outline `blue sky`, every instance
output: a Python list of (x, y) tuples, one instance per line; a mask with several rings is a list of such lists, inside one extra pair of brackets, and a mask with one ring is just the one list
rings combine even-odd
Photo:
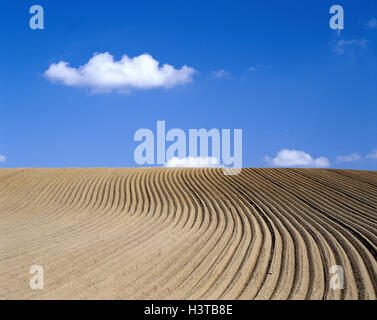
[[(180, 128), (186, 132), (191, 128), (243, 129), (243, 165), (250, 167), (273, 166), (273, 162), (266, 161), (266, 155), (272, 159), (283, 149), (303, 151), (314, 158), (327, 157), (332, 167), (377, 170), (377, 160), (373, 153), (377, 148), (377, 29), (374, 22), (377, 17), (377, 2), (373, 0), (355, 1), (180, 1), (90, 1), (6, 1), (2, 4), (0, 74), (0, 156), (0, 167), (119, 167), (136, 166), (133, 153), (137, 144), (133, 139), (135, 131), (141, 128), (149, 128), (155, 132), (156, 120), (165, 120), (167, 129)], [(196, 70), (191, 82), (170, 87), (130, 89), (125, 92), (114, 90), (107, 92), (95, 92), (85, 87), (68, 86), (48, 78), (45, 73), (53, 63), (64, 61), (74, 68), (84, 65), (97, 53), (110, 53), (118, 61), (125, 55), (131, 58), (147, 53), (162, 64), (166, 63), (178, 69), (185, 65)], [(32, 30), (29, 26), (29, 8), (36, 3), (44, 7), (44, 30)], [(329, 8), (336, 3), (344, 7), (344, 30), (338, 33), (331, 29)], [(337, 158), (354, 154), (360, 155), (349, 158)]]

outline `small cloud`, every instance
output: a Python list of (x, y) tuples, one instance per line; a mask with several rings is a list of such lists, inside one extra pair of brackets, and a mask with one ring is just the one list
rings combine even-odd
[(227, 71), (223, 69), (219, 69), (221, 70), (215, 70), (210, 73), (216, 78), (221, 79), (226, 79), (230, 78), (230, 73)]
[(283, 167), (329, 167), (331, 162), (325, 157), (314, 158), (308, 154), (303, 151), (284, 149), (277, 153), (276, 157), (271, 159), (270, 157), (266, 156), (265, 161), (270, 163), (276, 166)]
[(162, 87), (169, 88), (178, 85), (184, 84), (192, 81), (192, 78), (196, 71), (192, 68), (184, 66), (180, 69), (176, 69), (172, 66), (168, 64), (159, 65), (159, 62), (147, 53), (131, 58), (124, 54), (119, 61), (114, 61), (114, 57), (107, 52), (96, 54), (85, 64), (77, 68), (70, 67), (68, 63), (63, 61), (51, 64), (45, 74), (50, 80), (59, 82), (67, 86), (80, 87), (87, 87), (92, 89), (96, 92), (110, 92), (115, 89), (121, 92), (127, 92), (131, 89), (148, 89)]
[(5, 156), (0, 154), (0, 163), (5, 163), (6, 161), (6, 157)]
[(173, 157), (173, 158), (167, 161), (165, 165), (167, 167), (220, 167), (218, 159), (214, 157), (191, 157), (181, 158)]
[(373, 29), (377, 29), (377, 19), (375, 18), (373, 18), (368, 21), (369, 22), (364, 23), (364, 25), (368, 28)]
[(270, 66), (266, 66), (262, 64), (258, 64), (254, 66), (248, 68), (248, 71), (252, 72), (257, 70), (260, 69), (269, 69), (273, 68)]
[(366, 156), (367, 159), (373, 159), (373, 160), (377, 159), (377, 149), (375, 150), (374, 150), (370, 153), (367, 155)]
[(354, 162), (362, 160), (362, 158), (360, 154), (358, 153), (351, 153), (353, 154), (338, 156), (336, 159), (337, 162)]
[(344, 40), (340, 40), (336, 41), (333, 49), (337, 54), (342, 55), (347, 52), (348, 53), (352, 55), (354, 54), (356, 50), (362, 48), (366, 48), (367, 46), (368, 41), (366, 39), (362, 38), (363, 39)]

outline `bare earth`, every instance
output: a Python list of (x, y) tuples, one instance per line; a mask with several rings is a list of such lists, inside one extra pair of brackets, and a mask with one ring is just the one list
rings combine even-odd
[[(101, 168), (29, 169), (0, 169), (0, 299), (376, 299), (377, 283), (377, 171), (313, 169), (243, 169), (240, 175), (226, 177), (221, 169), (130, 168)], [(41, 265), (44, 269), (44, 290), (32, 290), (29, 286), (31, 265)], [(337, 264), (344, 268), (344, 290), (330, 289), (330, 267)]]

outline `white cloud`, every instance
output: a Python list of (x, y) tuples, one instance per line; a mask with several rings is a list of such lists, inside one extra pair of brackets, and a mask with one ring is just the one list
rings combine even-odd
[(377, 149), (375, 150), (374, 150), (370, 153), (367, 155), (366, 156), (367, 159), (377, 159)]
[(6, 161), (6, 157), (5, 156), (0, 154), (0, 163), (5, 163)]
[(365, 158), (366, 159), (373, 159), (371, 160), (377, 159), (377, 149), (375, 149), (364, 157), (362, 156), (358, 153), (353, 153), (348, 155), (338, 156), (336, 159), (337, 162), (352, 162), (359, 161)]
[(273, 68), (270, 66), (266, 66), (262, 64), (258, 64), (254, 66), (248, 68), (248, 70), (252, 72), (257, 70), (260, 69), (264, 68), (265, 69), (269, 69)]
[(173, 158), (167, 161), (165, 165), (167, 167), (220, 167), (218, 159), (214, 157), (191, 157), (181, 158), (173, 157)]
[(325, 157), (314, 158), (310, 155), (303, 151), (284, 149), (279, 151), (275, 158), (271, 158), (266, 156), (264, 160), (276, 166), (283, 167), (329, 167), (331, 162)]
[(147, 53), (131, 58), (124, 54), (119, 61), (114, 61), (114, 57), (106, 51), (105, 53), (95, 54), (86, 64), (76, 68), (70, 67), (68, 63), (63, 61), (51, 64), (45, 74), (50, 80), (60, 82), (68, 86), (83, 87), (87, 87), (100, 92), (108, 92), (113, 90), (126, 91), (132, 89), (147, 89), (161, 87), (167, 88), (190, 82), (196, 70), (185, 65), (180, 69), (176, 69), (172, 66), (168, 64), (159, 65), (159, 62)]
[(212, 75), (217, 78), (221, 79), (230, 78), (230, 73), (227, 71), (223, 69), (219, 69), (221, 70), (215, 70), (211, 72)]
[(361, 155), (358, 153), (351, 153), (353, 154), (338, 156), (336, 159), (337, 162), (354, 162), (358, 161), (362, 159)]
[(366, 21), (365, 25), (368, 27), (366, 28), (375, 29), (377, 28), (377, 19), (375, 18), (370, 19), (367, 23)]
[(349, 54), (354, 54), (356, 49), (365, 48), (367, 47), (367, 43), (368, 41), (366, 39), (362, 38), (363, 39), (343, 40), (339, 40), (335, 42), (334, 49), (333, 49), (337, 54), (342, 55), (346, 52), (351, 53)]

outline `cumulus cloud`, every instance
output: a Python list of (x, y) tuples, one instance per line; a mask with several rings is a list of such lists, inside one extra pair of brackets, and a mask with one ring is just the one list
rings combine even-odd
[(374, 150), (370, 153), (367, 155), (366, 156), (367, 159), (377, 159), (377, 149), (375, 150)]
[(366, 21), (365, 25), (367, 26), (367, 28), (373, 29), (377, 29), (377, 19), (375, 18), (370, 19), (367, 23)]
[(220, 167), (219, 162), (217, 158), (213, 157), (191, 157), (181, 158), (173, 157), (173, 158), (167, 161), (165, 165), (167, 167)]
[(0, 154), (0, 163), (5, 163), (6, 161), (6, 157), (5, 156)]
[(169, 88), (178, 85), (184, 84), (192, 81), (195, 70), (185, 65), (180, 69), (176, 69), (172, 66), (168, 64), (159, 65), (159, 62), (147, 53), (131, 58), (124, 54), (119, 61), (114, 61), (114, 57), (107, 52), (96, 54), (85, 64), (77, 68), (70, 67), (68, 62), (62, 61), (51, 64), (45, 74), (50, 80), (58, 82), (68, 86), (81, 87), (87, 87), (100, 92), (108, 92), (113, 90), (126, 91), (133, 89), (148, 89), (162, 87)]
[(223, 69), (219, 69), (221, 70), (215, 70), (210, 73), (216, 78), (221, 79), (231, 78), (230, 77), (230, 73), (227, 71)]
[(338, 162), (354, 162), (358, 161), (362, 159), (361, 155), (358, 153), (351, 153), (353, 154), (346, 155), (342, 155), (337, 157), (336, 160)]
[(277, 153), (276, 157), (272, 158), (268, 157), (269, 156), (265, 157), (265, 161), (266, 161), (276, 166), (283, 167), (329, 167), (331, 162), (325, 157), (314, 158), (308, 154), (303, 151), (284, 149)]
[(366, 39), (362, 38), (363, 39), (343, 40), (339, 40), (335, 42), (334, 49), (333, 49), (337, 54), (342, 55), (346, 52), (350, 54), (354, 54), (356, 50), (361, 48), (365, 48), (367, 47), (367, 43), (368, 41)]

